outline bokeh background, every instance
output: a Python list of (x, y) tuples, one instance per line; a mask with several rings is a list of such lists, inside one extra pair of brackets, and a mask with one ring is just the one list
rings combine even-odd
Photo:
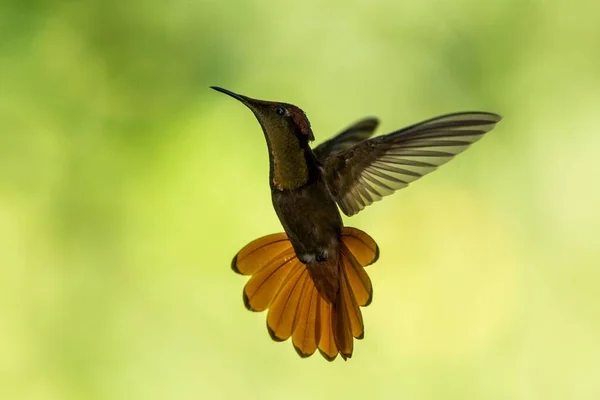
[[(272, 2), (268, 1), (140, 0), (37, 1), (1, 0), (0, 19), (0, 399), (218, 399), (223, 398), (600, 399), (600, 133), (600, 26), (597, 22), (600, 5), (591, 1), (474, 0), (405, 2), (335, 1)], [(345, 222), (371, 233), (382, 249), (380, 261), (368, 269), (375, 288), (374, 302), (364, 310), (366, 333), (349, 362), (326, 363), (318, 354), (302, 361), (289, 343), (272, 343), (265, 330), (265, 315), (245, 311), (240, 296), (245, 279), (230, 272), (230, 259), (247, 241), (282, 230), (269, 201), (267, 149), (253, 114), (233, 100), (207, 88), (219, 85), (254, 97), (291, 102), (305, 109), (320, 142), (362, 116), (378, 115), (383, 133), (443, 113), (472, 109), (494, 111), (506, 117), (498, 128), (450, 164)]]

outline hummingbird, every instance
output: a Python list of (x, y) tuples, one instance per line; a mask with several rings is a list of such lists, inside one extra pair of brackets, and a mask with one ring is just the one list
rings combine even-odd
[(307, 115), (297, 106), (283, 102), (258, 100), (218, 87), (210, 86), (215, 90), (230, 96), (239, 101), (253, 112), (263, 131), (269, 153), (269, 181), (273, 206), (285, 232), (267, 235), (249, 243), (236, 254), (231, 265), (234, 272), (250, 277), (243, 289), (243, 303), (248, 310), (258, 312), (267, 310), (267, 331), (274, 341), (287, 341), (291, 336), (293, 346), (300, 357), (310, 357), (317, 349), (327, 361), (332, 361), (339, 355), (345, 360), (353, 355), (354, 339), (363, 339), (364, 325), (360, 307), (368, 306), (372, 301), (373, 287), (365, 268), (379, 259), (379, 247), (370, 235), (356, 228), (344, 227), (340, 211), (351, 216), (434, 170), (462, 152), (488, 132), (501, 120), (501, 116), (487, 112), (460, 112), (438, 116), (381, 136), (372, 137), (379, 123), (378, 119), (371, 117), (360, 120), (318, 146), (311, 148), (310, 143), (315, 139)]

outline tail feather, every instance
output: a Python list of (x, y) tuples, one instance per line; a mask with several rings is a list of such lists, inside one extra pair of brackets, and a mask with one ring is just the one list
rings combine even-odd
[(285, 341), (290, 337), (293, 331), (293, 327), (295, 316), (300, 299), (308, 279), (308, 274), (306, 269), (299, 266), (303, 265), (298, 260), (296, 263), (297, 267), (277, 295), (270, 308), (267, 317), (267, 325), (269, 333), (272, 339), (276, 341)]
[(356, 301), (359, 306), (368, 306), (372, 300), (373, 291), (371, 281), (364, 268), (353, 255), (344, 242), (342, 242), (341, 257), (341, 262), (343, 265), (344, 277), (348, 284), (352, 288), (352, 292)]
[(320, 296), (319, 301), (320, 305), (319, 309), (319, 316), (318, 320), (320, 325), (320, 331), (318, 343), (318, 348), (321, 355), (328, 361), (332, 361), (337, 357), (338, 351), (334, 335), (333, 326), (333, 315), (332, 311), (333, 305), (324, 298), (325, 297)]
[(303, 358), (307, 357), (313, 354), (317, 347), (317, 311), (319, 295), (315, 286), (307, 283), (307, 287), (305, 291), (305, 295), (299, 304), (294, 323), (294, 331), (292, 335), (292, 339), (293, 345), (298, 354)]
[(285, 233), (278, 233), (265, 236), (255, 240), (243, 248), (234, 258), (232, 262), (232, 269), (237, 273), (244, 275), (252, 275), (271, 261), (278, 258), (277, 255), (291, 247), (288, 237)]
[(343, 300), (344, 309), (341, 311), (347, 311), (349, 326), (352, 336), (358, 339), (362, 339), (364, 336), (364, 328), (362, 315), (351, 286), (348, 281), (346, 272), (344, 271), (342, 275), (342, 290), (339, 298)]
[(341, 234), (342, 241), (351, 252), (361, 266), (365, 267), (374, 263), (379, 259), (379, 249), (375, 241), (366, 233), (358, 229), (350, 227), (343, 227)]
[(274, 341), (285, 341), (291, 337), (294, 348), (301, 357), (308, 357), (318, 349), (325, 359), (332, 361), (340, 354), (344, 359), (351, 358), (353, 351), (353, 338), (362, 339), (364, 335), (364, 326), (360, 306), (367, 306), (372, 300), (372, 286), (364, 267), (376, 261), (379, 254), (377, 245), (366, 233), (354, 228), (342, 228), (340, 253), (335, 273), (337, 280), (336, 285), (339, 289), (336, 294), (322, 292), (323, 288), (315, 284), (307, 266), (297, 259), (290, 241), (284, 233), (269, 235), (254, 241), (245, 247), (237, 254), (232, 263), (232, 269), (241, 274), (251, 276), (244, 289), (244, 303), (250, 311), (263, 311), (268, 309), (267, 320), (267, 330)]
[(299, 268), (298, 264), (299, 262), (296, 258), (292, 258), (293, 251), (289, 251), (280, 253), (279, 258), (274, 259), (252, 276), (245, 286), (243, 296), (245, 305), (248, 310), (255, 311), (264, 311), (269, 307), (282, 286), (290, 274), (295, 268)]
[(347, 303), (347, 287), (344, 283), (341, 288), (341, 292), (338, 297), (336, 304), (334, 304), (332, 312), (332, 322), (334, 334), (334, 340), (340, 354), (344, 360), (351, 358), (353, 351), (353, 343), (351, 319)]

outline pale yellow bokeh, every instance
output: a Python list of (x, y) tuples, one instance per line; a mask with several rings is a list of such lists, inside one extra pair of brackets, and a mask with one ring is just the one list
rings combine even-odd
[[(285, 398), (480, 399), (600, 399), (600, 134), (600, 68), (598, 6), (595, 2), (456, 1), (392, 2), (149, 1), (23, 2), (8, 0), (0, 8), (0, 399), (255, 399)], [(363, 116), (378, 115), (382, 134), (435, 115), (462, 110), (494, 111), (505, 117), (496, 129), (466, 152), (436, 172), (344, 221), (371, 234), (382, 248), (379, 262), (367, 268), (374, 285), (374, 302), (364, 310), (365, 336), (349, 361), (325, 362), (319, 355), (300, 360), (289, 342), (273, 343), (265, 330), (265, 314), (245, 311), (241, 294), (245, 279), (229, 270), (232, 256), (251, 239), (282, 230), (270, 203), (266, 146), (259, 126), (248, 109), (207, 87), (218, 85), (250, 96), (293, 103), (307, 111), (318, 143)]]

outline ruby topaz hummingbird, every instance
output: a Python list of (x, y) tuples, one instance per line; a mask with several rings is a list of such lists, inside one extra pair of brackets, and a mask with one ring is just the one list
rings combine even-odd
[(273, 206), (285, 232), (264, 236), (246, 245), (232, 260), (232, 269), (239, 274), (251, 276), (243, 290), (244, 305), (251, 311), (267, 311), (267, 330), (274, 341), (284, 341), (291, 337), (295, 349), (301, 357), (308, 357), (318, 349), (325, 359), (332, 361), (340, 354), (345, 360), (353, 354), (353, 338), (363, 339), (364, 327), (360, 307), (370, 305), (373, 292), (371, 282), (364, 268), (378, 260), (379, 247), (368, 234), (356, 228), (344, 227), (338, 207), (348, 216), (358, 213), (365, 207), (431, 172), (463, 151), (489, 131), (502, 119), (499, 115), (486, 112), (462, 112), (439, 116), (381, 136), (371, 138), (379, 122), (374, 117), (360, 120), (329, 140), (314, 148), (309, 147), (314, 138), (309, 121), (302, 110), (291, 104), (253, 99), (219, 87), (211, 88), (237, 99), (253, 112), (261, 126), (267, 143), (270, 163), (269, 179)]

